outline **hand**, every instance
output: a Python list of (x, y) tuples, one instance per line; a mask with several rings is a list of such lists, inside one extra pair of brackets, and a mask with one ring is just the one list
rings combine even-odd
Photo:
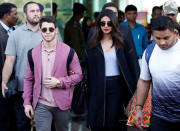
[(3, 81), (2, 83), (2, 94), (5, 99), (6, 95), (5, 97), (5, 91), (9, 89), (8, 88), (7, 86)]
[(31, 105), (25, 105), (25, 113), (28, 118), (32, 119), (34, 115), (34, 113), (33, 109)]
[(72, 75), (76, 73), (70, 70), (69, 72), (68, 70), (68, 75)]
[(60, 81), (56, 78), (54, 77), (47, 77), (43, 82), (44, 87), (49, 88), (54, 88), (58, 85), (56, 84)]
[(142, 109), (136, 109), (135, 120), (135, 124), (140, 130), (144, 130), (143, 129), (141, 126), (143, 123), (143, 118)]

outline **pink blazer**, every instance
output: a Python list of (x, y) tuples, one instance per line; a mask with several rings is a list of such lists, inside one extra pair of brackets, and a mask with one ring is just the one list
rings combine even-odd
[[(58, 107), (62, 110), (66, 110), (70, 108), (71, 106), (73, 91), (71, 87), (76, 84), (82, 80), (82, 72), (77, 54), (75, 53), (71, 63), (69, 67), (74, 73), (73, 75), (68, 76), (67, 73), (66, 65), (68, 56), (70, 49), (70, 47), (64, 43), (58, 42), (57, 45), (56, 49), (56, 53), (54, 65), (52, 72), (52, 76), (57, 78), (60, 80), (62, 88), (53, 88), (52, 90), (55, 101)], [(28, 60), (27, 62), (27, 66), (25, 75), (24, 80), (24, 94), (23, 92), (24, 105), (33, 105), (34, 110), (35, 109), (39, 98), (40, 97), (41, 89), (42, 62), (42, 58), (41, 51), (42, 44), (38, 44), (32, 51), (32, 56), (34, 63), (34, 76), (31, 71)], [(34, 82), (34, 86), (32, 86), (33, 84)]]

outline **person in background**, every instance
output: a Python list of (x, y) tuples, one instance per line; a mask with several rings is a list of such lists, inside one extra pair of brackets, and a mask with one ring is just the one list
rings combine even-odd
[[(6, 48), (7, 42), (9, 36), (12, 32), (14, 29), (13, 25), (14, 27), (16, 24), (18, 19), (17, 6), (11, 3), (3, 3), (1, 4), (0, 5), (0, 42), (0, 84), (2, 81), (2, 70), (4, 65), (5, 59), (5, 55), (4, 53)], [(13, 112), (12, 102), (11, 99), (9, 99), (3, 98), (1, 84), (0, 85), (0, 92), (1, 90), (0, 97), (0, 130), (3, 131), (12, 131), (15, 127), (15, 120)]]
[(177, 22), (178, 8), (177, 3), (176, 2), (172, 0), (170, 0), (166, 1), (163, 5), (163, 15), (170, 17), (172, 20), (173, 18), (173, 21)]
[(177, 35), (180, 39), (180, 26), (177, 22), (173, 22), (175, 23), (175, 28), (177, 31)]
[[(58, 40), (62, 42), (63, 41), (62, 37), (63, 33), (62, 29), (63, 31), (62, 26), (57, 20), (56, 20), (57, 28), (58, 26), (58, 31), (56, 36), (58, 39)], [(58, 14), (57, 10), (58, 6), (55, 2), (52, 3), (52, 7), (53, 17), (56, 19), (57, 17), (57, 12)]]
[[(78, 83), (82, 78), (82, 73), (79, 61), (76, 52), (74, 55), (72, 61), (70, 65), (70, 70), (74, 73), (69, 76), (66, 67), (66, 63), (69, 55), (70, 47), (65, 44), (58, 41), (56, 37), (57, 30), (56, 21), (54, 17), (50, 16), (45, 16), (40, 19), (39, 25), (41, 34), (43, 39), (39, 45), (35, 46), (32, 50), (32, 57), (34, 65), (34, 69), (32, 72), (29, 61), (27, 61), (27, 65), (26, 72), (24, 79), (24, 91), (23, 95), (25, 111), (26, 116), (31, 119), (34, 115), (35, 120), (36, 130), (39, 131), (51, 131), (51, 125), (53, 120), (55, 125), (56, 131), (68, 131), (69, 113), (69, 109), (70, 110), (73, 92), (72, 86)], [(61, 59), (58, 58), (61, 57)]]
[(141, 67), (141, 61), (142, 55), (148, 44), (148, 40), (146, 30), (144, 26), (140, 24), (139, 25), (136, 21), (137, 15), (137, 10), (136, 6), (132, 5), (128, 5), (127, 7), (126, 5), (125, 11), (125, 15), (127, 19), (127, 21), (120, 24), (130, 27), (132, 34), (134, 42), (136, 49), (137, 54), (139, 58), (139, 64)]
[(16, 131), (30, 131), (30, 119), (27, 118), (24, 112), (23, 102), (22, 93), (23, 95), (24, 81), (24, 77), (26, 66), (27, 54), (28, 50), (32, 48), (39, 43), (42, 39), (42, 38), (39, 31), (39, 20), (41, 16), (41, 14), (39, 6), (36, 2), (27, 2), (24, 6), (23, 8), (24, 12), (24, 16), (26, 21), (23, 25), (19, 26), (16, 30), (12, 32), (8, 39), (8, 40), (5, 52), (6, 56), (5, 65), (4, 63), (2, 74), (2, 91), (3, 97), (7, 97), (5, 96), (5, 92), (8, 88), (7, 86), (8, 80), (9, 80), (13, 70), (14, 68), (15, 74), (15, 75), (18, 79), (18, 95), (16, 95), (13, 99), (13, 104), (10, 106), (13, 106), (13, 113), (15, 117), (16, 125)]
[(125, 18), (125, 15), (123, 11), (119, 10), (118, 11), (118, 19), (119, 23), (124, 22)]
[(66, 43), (76, 51), (80, 60), (81, 60), (82, 56), (84, 52), (85, 46), (85, 41), (84, 36), (82, 30), (81, 24), (79, 22), (84, 15), (84, 11), (86, 11), (87, 10), (85, 6), (82, 4), (78, 3), (74, 3), (73, 6), (73, 15), (72, 17), (66, 24), (64, 32), (64, 42)]
[(151, 28), (152, 20), (162, 15), (162, 9), (158, 6), (154, 6), (152, 10), (152, 15), (151, 13), (152, 18), (151, 19), (151, 23), (149, 24), (148, 25), (146, 29), (149, 42), (149, 44), (152, 42), (153, 38), (152, 37), (152, 33)]
[(179, 24), (177, 22), (178, 8), (177, 3), (176, 2), (172, 0), (170, 0), (166, 1), (163, 5), (163, 15), (166, 16), (170, 17), (175, 23), (176, 27), (176, 29), (178, 30), (177, 34), (178, 32), (178, 36), (180, 36), (179, 27), (177, 24)]
[(94, 19), (95, 21), (89, 26), (94, 27), (96, 26), (97, 19), (99, 14), (99, 12), (94, 12)]
[(127, 102), (132, 97), (132, 93), (136, 90), (137, 78), (139, 76), (138, 72), (139, 68), (137, 59), (136, 55), (133, 54), (132, 47), (131, 43), (124, 43), (121, 33), (119, 30), (119, 25), (118, 18), (112, 10), (108, 9), (104, 9), (99, 15), (90, 46), (85, 52), (84, 62), (87, 68), (88, 92), (88, 117), (87, 124), (91, 129), (93, 131), (115, 131), (122, 130), (119, 126), (118, 120), (122, 118), (124, 112), (123, 109), (123, 104)]
[(38, 3), (37, 3), (39, 6), (41, 14), (41, 17), (43, 15), (44, 7), (42, 4)]
[(85, 16), (82, 22), (82, 30), (84, 34), (85, 41), (87, 41), (88, 34), (90, 29), (91, 22), (91, 18), (87, 16)]
[(57, 10), (58, 6), (54, 1), (52, 4), (52, 10), (53, 16), (56, 20), (57, 16)]
[(143, 55), (141, 72), (137, 87), (136, 108), (135, 122), (136, 126), (142, 130), (141, 125), (144, 123), (142, 115), (142, 109), (150, 87), (150, 83), (152, 82), (152, 108), (150, 130), (153, 131), (179, 131), (180, 129), (180, 90), (180, 59), (179, 61), (180, 53), (180, 41), (177, 35), (177, 30), (175, 29), (175, 25), (173, 20), (166, 16), (162, 16), (155, 18), (152, 22), (152, 30), (155, 43), (156, 43), (154, 47), (150, 56), (149, 62), (147, 64), (145, 52)]

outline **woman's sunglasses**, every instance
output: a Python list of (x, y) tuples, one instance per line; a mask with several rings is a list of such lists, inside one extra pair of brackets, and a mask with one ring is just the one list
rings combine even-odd
[(41, 29), (43, 33), (46, 33), (48, 29), (50, 33), (51, 31), (51, 33), (54, 32), (55, 28), (52, 27), (48, 28), (45, 27)]
[(100, 24), (102, 27), (106, 25), (107, 23), (107, 26), (111, 27), (112, 26), (112, 22), (110, 21), (107, 22), (103, 21), (101, 22), (100, 23)]

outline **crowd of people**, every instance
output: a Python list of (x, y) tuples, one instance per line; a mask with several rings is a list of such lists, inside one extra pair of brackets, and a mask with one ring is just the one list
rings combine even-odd
[[(112, 2), (105, 3), (100, 12), (95, 12), (95, 20), (93, 24), (88, 16), (84, 17), (84, 13), (87, 9), (82, 3), (73, 3), (73, 14), (70, 20), (66, 24), (64, 31), (64, 42), (59, 29), (58, 21), (56, 21), (57, 13), (57, 4), (53, 3), (53, 16), (43, 16), (44, 7), (39, 3), (31, 1), (26, 3), (23, 8), (25, 22), (14, 29), (18, 19), (18, 14), (16, 5), (11, 3), (4, 3), (0, 4), (0, 80), (1, 84), (0, 103), (0, 131), (30, 131), (32, 128), (32, 121), (35, 121), (35, 131), (68, 131), (72, 99), (73, 99), (73, 87), (81, 81), (85, 75), (87, 79), (88, 94), (87, 108), (88, 112), (87, 119), (87, 127), (92, 131), (128, 131), (128, 126), (126, 125), (127, 117), (124, 113), (126, 108), (134, 94), (136, 94), (135, 116), (134, 120), (136, 127), (134, 130), (144, 130), (143, 125), (144, 121), (143, 116), (143, 107), (151, 85), (152, 85), (152, 110), (151, 114), (150, 127), (145, 129), (151, 131), (180, 131), (180, 60), (177, 59), (180, 55), (180, 26), (177, 21), (178, 8), (176, 2), (170, 0), (164, 3), (162, 7), (156, 6), (152, 9), (152, 16), (151, 23), (146, 27), (136, 22), (138, 11), (136, 5), (127, 5), (125, 9), (125, 13), (119, 10), (117, 5)], [(72, 59), (67, 67), (67, 64), (71, 54)], [(83, 74), (82, 69), (87, 71)], [(79, 22), (83, 18), (82, 24)]]

